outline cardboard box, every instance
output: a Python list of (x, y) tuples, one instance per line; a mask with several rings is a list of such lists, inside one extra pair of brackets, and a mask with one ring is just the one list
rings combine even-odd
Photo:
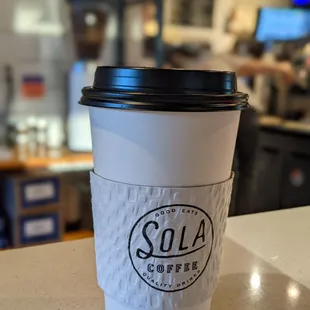
[(15, 247), (20, 247), (47, 243), (61, 241), (64, 233), (63, 208), (63, 200), (61, 180), (60, 176), (55, 174), (32, 174), (10, 175), (6, 176), (3, 180), (2, 186), (3, 208), (6, 214), (9, 228), (9, 236), (10, 246)]
[(62, 204), (61, 189), (61, 181), (59, 176), (55, 175), (15, 175), (11, 176), (6, 176), (3, 187), (4, 203), (4, 208), (9, 217), (12, 218), (18, 215), (33, 212), (37, 212), (52, 206), (56, 207)]
[(63, 223), (63, 217), (61, 208), (55, 210), (51, 210), (46, 213), (41, 213), (29, 215), (25, 215), (19, 216), (10, 220), (10, 245), (14, 247), (18, 247), (29, 246), (48, 243), (54, 242), (58, 242), (62, 240), (64, 232)]

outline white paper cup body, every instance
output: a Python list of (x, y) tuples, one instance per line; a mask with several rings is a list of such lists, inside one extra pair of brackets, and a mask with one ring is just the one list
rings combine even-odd
[(206, 112), (165, 112), (113, 109), (90, 107), (90, 113), (94, 162), (94, 170), (96, 174), (106, 179), (122, 183), (149, 186), (175, 187), (192, 186), (203, 186), (223, 182), (230, 178), (234, 152), (240, 116), (240, 111)]
[(96, 260), (98, 283), (105, 294), (105, 310), (210, 310), (211, 300), (217, 286), (222, 254), (222, 248), (233, 183), (232, 166), (241, 110), (247, 108), (248, 96), (237, 91), (237, 78), (234, 72), (182, 70), (169, 70), (150, 68), (97, 67), (93, 87), (84, 87), (80, 103), (89, 107), (94, 161), (94, 170), (90, 175), (95, 238)]
[[(90, 114), (93, 148), (95, 174), (106, 180), (119, 183), (121, 188), (127, 184), (147, 187), (172, 188), (196, 188), (224, 182), (230, 179), (234, 152), (240, 116), (240, 111), (202, 112), (163, 112), (113, 109), (90, 107)], [(95, 191), (93, 191), (93, 203), (95, 227), (98, 277), (101, 288), (105, 286), (104, 281), (100, 279), (106, 271), (106, 262), (97, 259), (113, 245), (102, 248), (102, 239), (109, 240), (108, 233), (103, 237), (102, 233), (109, 225), (104, 218), (100, 219), (100, 200), (96, 203)], [(140, 310), (140, 308), (120, 302), (106, 295), (106, 310)], [(213, 224), (218, 227), (218, 238), (222, 239), (226, 221), (227, 213), (224, 209), (228, 209), (228, 202), (226, 206), (222, 206), (217, 210), (208, 210), (215, 216), (218, 211), (218, 218), (224, 218), (224, 222), (219, 221)], [(197, 305), (181, 307), (172, 310), (210, 310), (211, 298)], [(215, 260), (215, 265), (219, 265), (221, 250), (219, 248)], [(193, 191), (183, 197), (188, 197), (196, 195), (197, 191)], [(217, 268), (214, 269), (215, 277), (215, 283), (218, 272)], [(214, 208), (211, 203), (207, 208)], [(158, 310), (166, 310), (166, 308), (158, 308)], [(204, 204), (203, 198), (199, 204)], [(121, 254), (115, 254), (118, 258)], [(108, 203), (114, 205), (113, 201)], [(120, 217), (115, 214), (115, 218)]]

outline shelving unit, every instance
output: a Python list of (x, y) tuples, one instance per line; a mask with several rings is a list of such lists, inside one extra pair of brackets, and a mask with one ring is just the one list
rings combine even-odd
[[(213, 15), (210, 19), (210, 27), (204, 26), (199, 26), (199, 22), (192, 25), (186, 25), (178, 23), (178, 17), (176, 16), (178, 13), (178, 8), (176, 4), (179, 0), (163, 0), (164, 10), (162, 38), (165, 43), (174, 45), (175, 44), (210, 44), (214, 52), (224, 52), (230, 49), (235, 39), (235, 35), (226, 34), (224, 31), (224, 26), (227, 13), (222, 12), (222, 7), (225, 0), (219, 0), (214, 3), (213, 11)], [(145, 35), (149, 37), (153, 37), (157, 35), (159, 26), (156, 20), (152, 20), (145, 25), (144, 30)]]

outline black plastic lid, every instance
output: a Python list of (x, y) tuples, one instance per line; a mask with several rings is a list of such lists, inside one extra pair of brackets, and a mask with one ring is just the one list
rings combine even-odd
[(95, 78), (93, 87), (87, 87), (82, 90), (83, 95), (80, 103), (84, 105), (107, 108), (131, 109), (165, 111), (206, 111), (239, 110), (244, 109), (248, 107), (248, 95), (237, 92), (237, 79), (235, 73), (231, 72), (182, 70), (169, 69), (135, 68), (98, 67), (95, 74)]

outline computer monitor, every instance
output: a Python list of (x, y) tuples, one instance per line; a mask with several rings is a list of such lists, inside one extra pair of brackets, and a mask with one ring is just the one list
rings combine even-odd
[(302, 39), (308, 37), (310, 34), (310, 11), (301, 9), (293, 8), (275, 8), (267, 7), (259, 10), (259, 14), (256, 31), (256, 39), (261, 42), (282, 41), (290, 41)]
[(309, 8), (310, 6), (310, 0), (292, 0), (293, 6), (298, 7), (302, 7), (306, 8), (305, 7)]

